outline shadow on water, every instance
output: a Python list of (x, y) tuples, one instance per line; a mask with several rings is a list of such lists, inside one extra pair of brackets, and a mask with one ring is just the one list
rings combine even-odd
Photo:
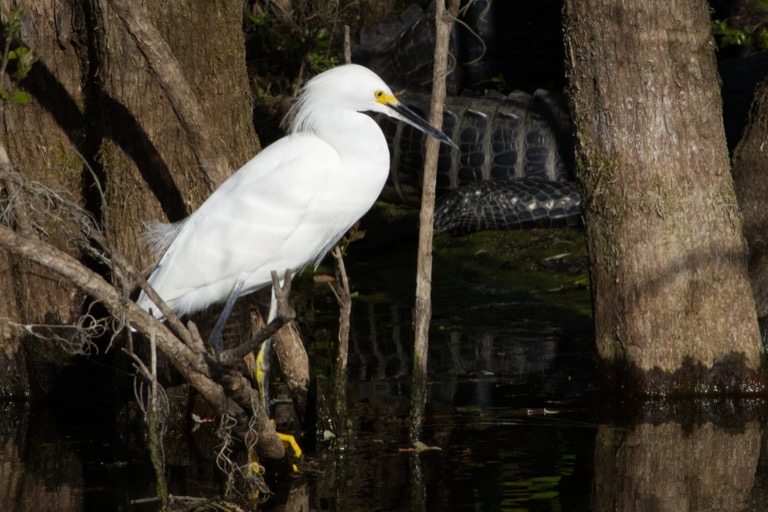
[[(593, 390), (594, 365), (588, 292), (583, 285), (583, 242), (578, 231), (552, 231), (436, 240), (434, 309), (429, 358), (429, 396), (423, 441), (429, 449), (417, 453), (408, 445), (407, 424), (410, 391), (411, 317), (414, 246), (410, 238), (369, 240), (352, 249), (348, 265), (358, 296), (354, 304), (349, 367), (349, 445), (342, 451), (321, 436), (327, 425), (319, 421), (317, 448), (310, 454), (319, 470), (299, 477), (281, 476), (268, 483), (276, 493), (262, 508), (266, 510), (399, 511), (413, 510), (608, 511), (768, 511), (768, 459), (764, 441), (765, 411), (763, 400), (714, 400), (679, 406), (663, 403), (624, 404)], [(130, 500), (153, 495), (153, 475), (137, 440), (118, 437), (112, 404), (93, 401), (3, 405), (0, 423), (0, 502), (13, 511), (155, 511), (154, 505), (131, 505)], [(213, 460), (213, 426), (204, 426), (193, 434), (183, 428), (187, 419), (175, 418), (178, 428), (165, 439), (171, 492), (176, 495), (207, 496), (220, 492), (223, 486)], [(299, 311), (322, 399), (332, 357), (337, 310), (331, 294), (315, 288)]]

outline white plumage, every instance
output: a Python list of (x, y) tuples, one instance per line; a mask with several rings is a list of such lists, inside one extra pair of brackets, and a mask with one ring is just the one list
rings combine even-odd
[[(389, 153), (385, 139), (379, 127), (364, 111), (380, 112), (407, 122), (451, 145), (451, 141), (397, 101), (389, 88), (376, 74), (361, 66), (344, 65), (319, 74), (305, 86), (292, 112), (294, 116), (289, 134), (263, 150), (223, 183), (196, 212), (180, 223), (158, 226), (153, 235), (155, 249), (164, 254), (148, 281), (174, 312), (180, 315), (196, 312), (214, 303), (225, 301), (241, 281), (241, 296), (271, 284), (271, 270), (281, 274), (288, 269), (296, 272), (320, 260), (361, 216), (368, 211), (380, 194), (389, 171)], [(162, 317), (154, 303), (142, 292), (136, 303)]]

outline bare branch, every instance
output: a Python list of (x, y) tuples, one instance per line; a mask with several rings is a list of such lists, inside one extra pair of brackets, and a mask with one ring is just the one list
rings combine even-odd
[[(39, 264), (57, 273), (70, 281), (92, 297), (99, 301), (117, 316), (123, 316), (138, 330), (144, 333), (149, 333), (154, 319), (146, 312), (133, 302), (126, 302), (120, 293), (100, 276), (83, 265), (72, 257), (40, 241), (23, 236), (4, 226), (0, 226), (0, 247), (28, 260)], [(156, 325), (158, 345), (163, 352), (168, 355), (179, 371), (215, 405), (221, 406), (228, 402), (220, 387), (213, 382), (205, 373), (202, 355), (193, 351), (172, 334), (164, 324)]]
[[(69, 280), (89, 295), (100, 301), (116, 316), (124, 316), (131, 325), (142, 333), (149, 334), (155, 329), (157, 345), (186, 380), (221, 414), (226, 414), (242, 419), (248, 409), (242, 405), (249, 405), (259, 428), (259, 448), (268, 458), (281, 458), (284, 454), (284, 448), (265, 412), (252, 398), (255, 393), (246, 379), (238, 373), (230, 372), (224, 365), (222, 381), (228, 392), (210, 376), (211, 361), (206, 354), (194, 351), (173, 335), (169, 329), (133, 302), (126, 302), (121, 294), (101, 277), (70, 256), (42, 242), (22, 236), (5, 226), (0, 226), (0, 246), (21, 257), (42, 265)], [(233, 395), (234, 400), (227, 395)]]
[[(426, 400), (426, 380), (429, 325), (432, 313), (431, 294), (432, 266), (432, 250), (436, 181), (439, 143), (436, 139), (428, 137), (426, 141), (420, 217), (419, 238), (414, 316), (415, 339), (414, 344), (414, 364), (412, 394), (412, 408), (410, 418), (410, 435), (412, 442), (419, 439)], [(432, 98), (430, 109), (429, 123), (439, 129), (442, 125), (443, 109), (446, 92), (446, 81), (448, 49), (450, 32), (459, 7), (459, 0), (450, 0), (449, 10), (445, 10), (445, 0), (437, 0), (435, 13), (436, 35), (434, 61)]]
[(277, 316), (264, 327), (247, 341), (234, 348), (224, 351), (220, 356), (221, 363), (226, 365), (237, 363), (247, 354), (256, 350), (263, 341), (271, 337), (287, 323), (295, 319), (295, 313), (288, 300), (291, 284), (291, 271), (287, 270), (284, 276), (284, 284), (281, 286), (276, 272), (272, 271), (272, 277), (275, 296), (277, 303)]

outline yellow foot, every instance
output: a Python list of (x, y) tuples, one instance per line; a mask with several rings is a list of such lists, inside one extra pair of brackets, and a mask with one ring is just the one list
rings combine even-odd
[[(290, 447), (291, 448), (296, 459), (301, 459), (303, 453), (294, 436), (289, 434), (280, 433), (278, 432), (278, 436), (286, 447)], [(301, 472), (297, 464), (293, 462), (292, 467), (293, 471), (297, 473)]]
[(278, 433), (278, 437), (282, 440), (284, 444), (292, 449), (295, 457), (300, 459), (303, 454), (302, 450), (296, 441), (294, 436), (289, 434)]

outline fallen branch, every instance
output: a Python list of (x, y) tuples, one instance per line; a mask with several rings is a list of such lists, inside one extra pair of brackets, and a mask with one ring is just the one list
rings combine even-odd
[[(149, 335), (153, 329), (158, 348), (165, 354), (180, 373), (211, 405), (220, 414), (226, 414), (239, 419), (250, 415), (242, 402), (230, 398), (222, 385), (213, 379), (211, 373), (210, 359), (207, 353), (196, 350), (184, 343), (168, 329), (166, 325), (157, 323), (153, 317), (134, 303), (126, 300), (124, 296), (97, 274), (66, 253), (62, 252), (39, 240), (26, 237), (17, 233), (5, 226), (0, 225), (0, 247), (28, 260), (44, 266), (67, 279), (90, 296), (101, 303), (116, 317), (122, 318), (139, 332)], [(266, 427), (262, 429), (258, 447), (264, 456), (270, 458), (282, 458), (284, 454), (283, 446), (269, 421), (265, 421)], [(238, 382), (237, 386), (243, 386), (243, 382)], [(261, 423), (264, 418), (257, 418)], [(257, 410), (251, 412), (258, 415)]]

